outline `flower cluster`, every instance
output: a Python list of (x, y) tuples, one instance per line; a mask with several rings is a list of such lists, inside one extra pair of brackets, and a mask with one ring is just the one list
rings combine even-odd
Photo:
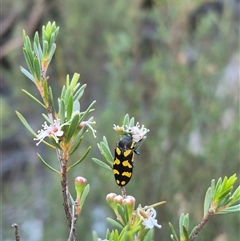
[(62, 130), (62, 127), (66, 125), (69, 125), (69, 122), (65, 123), (61, 125), (60, 124), (60, 119), (55, 119), (52, 124), (48, 125), (46, 121), (45, 121), (43, 125), (42, 124), (43, 129), (39, 130), (36, 138), (34, 138), (34, 140), (38, 140), (38, 143), (35, 145), (39, 145), (45, 138), (46, 137), (53, 137), (57, 144), (58, 142), (59, 144), (59, 137), (62, 137), (64, 133)]
[[(130, 229), (131, 228), (135, 229), (138, 225), (142, 226), (146, 229), (151, 229), (155, 227), (160, 228), (162, 227), (157, 222), (156, 216), (156, 212), (154, 208), (150, 206), (151, 207), (146, 207), (142, 208), (140, 205), (136, 210), (134, 210), (135, 204), (135, 198), (131, 196), (126, 196), (125, 198), (120, 195), (118, 195), (114, 193), (111, 193), (106, 196), (106, 199), (109, 205), (113, 210), (116, 215), (119, 222), (123, 225), (130, 225)], [(122, 212), (119, 212), (119, 205), (121, 208)]]
[[(67, 122), (60, 125), (60, 119), (58, 118), (53, 121), (53, 124), (48, 125), (46, 121), (45, 121), (43, 125), (42, 124), (43, 129), (39, 130), (36, 138), (34, 138), (34, 140), (38, 140), (38, 143), (35, 145), (39, 145), (46, 137), (53, 137), (57, 144), (58, 142), (59, 144), (60, 136), (61, 138), (64, 134), (64, 130), (63, 132), (62, 127), (66, 125), (70, 125), (71, 122), (74, 116), (74, 115), (80, 113), (75, 111), (72, 116), (71, 120)], [(82, 121), (79, 125), (80, 128), (86, 127), (90, 129), (91, 130), (94, 137), (96, 138), (96, 131), (91, 125), (96, 123), (96, 122), (91, 120), (94, 119), (91, 117), (90, 119), (86, 121)]]
[(114, 124), (114, 125), (113, 129), (120, 134), (130, 134), (132, 137), (134, 142), (138, 142), (143, 139), (146, 138), (146, 135), (149, 131), (150, 130), (144, 127), (146, 126), (142, 125), (141, 127), (138, 121), (135, 126), (126, 125), (124, 126), (119, 126)]

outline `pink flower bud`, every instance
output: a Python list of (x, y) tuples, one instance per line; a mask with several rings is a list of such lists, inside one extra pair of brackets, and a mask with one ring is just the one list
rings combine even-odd
[(122, 204), (123, 198), (121, 195), (117, 195), (114, 199), (114, 202), (117, 204)]
[(135, 202), (135, 198), (131, 196), (127, 196), (127, 197), (123, 199), (122, 204), (126, 206), (127, 210), (128, 218), (130, 221), (132, 218), (132, 217), (134, 210)]
[(87, 182), (88, 181), (84, 178), (79, 176), (80, 177), (75, 178), (75, 187), (77, 195), (77, 199), (80, 199), (82, 192)]

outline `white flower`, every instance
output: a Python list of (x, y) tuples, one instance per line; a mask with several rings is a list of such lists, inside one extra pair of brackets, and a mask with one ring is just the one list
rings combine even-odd
[(60, 124), (60, 119), (57, 119), (52, 122), (54, 123), (48, 126), (46, 120), (43, 125), (42, 124), (43, 129), (39, 130), (36, 138), (33, 139), (40, 141), (35, 145), (38, 145), (43, 141), (45, 137), (49, 137), (52, 136), (55, 140), (57, 144), (59, 141), (59, 137), (63, 136), (64, 132), (61, 130), (63, 126), (68, 125), (69, 125), (69, 122), (65, 123), (61, 125)]
[(94, 137), (95, 138), (96, 138), (96, 134), (94, 133), (98, 132), (94, 129), (93, 128), (91, 125), (94, 124), (96, 124), (96, 122), (91, 120), (94, 118), (92, 117), (87, 121), (82, 121), (80, 124), (81, 127), (88, 126), (89, 129), (90, 127), (90, 131), (91, 130)]
[(140, 125), (138, 121), (136, 124), (136, 126), (128, 127), (127, 126), (126, 132), (131, 133), (132, 137), (134, 142), (137, 142), (147, 137), (144, 136), (149, 132), (149, 129), (145, 128), (143, 124), (140, 128)]
[(140, 128), (140, 125), (138, 121), (135, 126), (119, 126), (114, 124), (114, 125), (113, 129), (119, 133), (121, 133), (121, 132), (125, 134), (131, 134), (132, 137), (134, 142), (139, 142), (141, 140), (146, 138), (146, 135), (149, 131), (149, 129), (145, 128), (143, 124)]
[(137, 209), (137, 213), (140, 218), (143, 222), (141, 223), (144, 225), (146, 229), (151, 229), (155, 226), (159, 228), (161, 228), (161, 224), (160, 226), (157, 222), (157, 219), (155, 219), (156, 215), (156, 210), (153, 208), (152, 207), (148, 209), (145, 211), (143, 208), (139, 207)]

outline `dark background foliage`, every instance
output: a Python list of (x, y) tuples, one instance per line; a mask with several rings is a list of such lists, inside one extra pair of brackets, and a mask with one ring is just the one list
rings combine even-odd
[[(32, 83), (20, 73), (19, 65), (26, 67), (22, 52), (22, 28), (31, 36), (49, 21), (55, 21), (61, 29), (57, 41), (57, 50), (49, 70), (49, 79), (56, 97), (65, 80), (66, 74), (81, 73), (80, 82), (88, 85), (81, 103), (82, 108), (88, 106), (93, 100), (97, 100), (94, 113), (98, 135), (96, 140), (88, 132), (79, 151), (79, 156), (90, 144), (93, 148), (86, 161), (69, 173), (69, 186), (74, 194), (73, 180), (76, 176), (81, 175), (87, 178), (91, 186), (91, 190), (77, 225), (79, 240), (91, 240), (91, 232), (95, 229), (102, 238), (107, 228), (106, 216), (112, 215), (105, 202), (105, 196), (110, 192), (120, 193), (112, 174), (98, 166), (90, 159), (94, 157), (101, 158), (96, 143), (102, 141), (102, 136), (106, 136), (113, 151), (118, 138), (112, 127), (114, 123), (121, 125), (124, 115), (128, 113), (150, 129), (147, 139), (140, 149), (141, 155), (136, 157), (133, 178), (127, 186), (127, 193), (133, 195), (142, 206), (166, 199), (167, 203), (157, 209), (159, 222), (163, 227), (155, 232), (155, 240), (170, 240), (169, 221), (176, 226), (181, 212), (189, 213), (192, 228), (200, 222), (203, 214), (203, 202), (205, 193), (212, 179), (231, 175), (236, 172), (239, 177), (239, 0), (215, 1), (133, 0), (114, 1), (110, 0), (93, 1), (77, 0), (38, 0), (34, 1), (18, 0), (11, 1), (1, 0), (1, 86), (0, 90), (1, 106), (1, 135), (2, 225), (3, 240), (13, 240), (11, 224), (15, 222), (19, 224), (22, 240), (36, 241), (47, 240), (66, 240), (68, 232), (62, 205), (61, 189), (58, 177), (43, 166), (36, 157), (36, 152), (43, 154), (45, 159), (57, 168), (58, 164), (54, 153), (48, 151), (42, 144), (38, 147), (16, 117), (15, 110), (20, 111), (30, 122), (34, 130), (40, 129), (43, 122), (42, 110), (20, 90), (25, 88), (37, 97), (37, 92)], [(234, 214), (212, 217), (198, 237), (198, 241), (237, 241), (239, 237), (239, 216)], [(76, 160), (77, 154), (72, 160)]]

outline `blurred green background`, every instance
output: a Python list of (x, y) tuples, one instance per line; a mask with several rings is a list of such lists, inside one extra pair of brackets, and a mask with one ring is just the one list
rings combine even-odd
[[(1, 106), (1, 144), (2, 188), (1, 192), (2, 240), (7, 241), (15, 239), (11, 223), (19, 224), (22, 241), (44, 241), (48, 240), (61, 241), (67, 240), (68, 232), (62, 204), (61, 186), (59, 177), (47, 170), (36, 157), (37, 152), (58, 169), (58, 162), (54, 152), (50, 152), (44, 145), (36, 146), (32, 136), (26, 131), (17, 118), (15, 110), (20, 111), (28, 120), (35, 131), (41, 128), (43, 121), (41, 114), (43, 110), (20, 90), (25, 88), (34, 95), (39, 97), (34, 85), (19, 71), (19, 66), (27, 67), (22, 52), (22, 30), (25, 29), (28, 35), (32, 35), (36, 30), (41, 31), (41, 26), (49, 21), (55, 21), (60, 28), (55, 56), (47, 73), (56, 98), (68, 73), (71, 77), (75, 71), (81, 74), (80, 82), (88, 84), (85, 94), (81, 100), (82, 109), (86, 107), (94, 100), (98, 100), (93, 114), (96, 121), (97, 139), (93, 138), (90, 132), (86, 134), (83, 143), (73, 161), (91, 144), (92, 150), (87, 159), (79, 166), (69, 173), (69, 187), (74, 194), (73, 180), (76, 176), (83, 175), (92, 187), (77, 225), (79, 240), (90, 241), (93, 229), (103, 238), (107, 227), (106, 217), (113, 215), (105, 200), (106, 195), (111, 192), (120, 193), (112, 173), (101, 168), (92, 161), (92, 157), (102, 158), (97, 147), (103, 136), (107, 137), (110, 146), (113, 151), (118, 137), (112, 128), (114, 124), (121, 125), (126, 112), (150, 130), (147, 139), (140, 149), (140, 156), (136, 157), (133, 178), (126, 188), (128, 194), (135, 197), (138, 204), (147, 205), (164, 200), (168, 203), (157, 208), (158, 221), (162, 226), (162, 230), (155, 230), (155, 240), (170, 240), (169, 220), (175, 227), (182, 212), (190, 214), (190, 229), (198, 224), (202, 218), (204, 195), (212, 179), (231, 175), (235, 173), (239, 176), (239, 62), (239, 0), (219, 1), (133, 0), (114, 1), (110, 0), (93, 1), (79, 0), (33, 0), (1, 0), (1, 86), (0, 90)], [(238, 241), (240, 222), (238, 213), (212, 217), (197, 239), (199, 241)]]

